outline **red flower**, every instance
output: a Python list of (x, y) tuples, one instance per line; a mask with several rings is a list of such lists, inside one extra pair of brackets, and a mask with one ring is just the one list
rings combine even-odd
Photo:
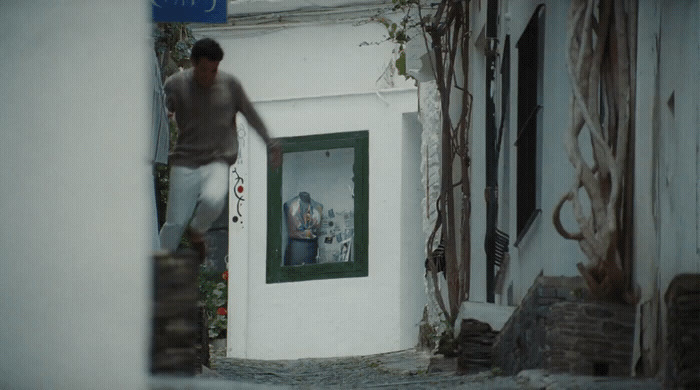
[(225, 307), (221, 307), (217, 309), (217, 314), (220, 315), (227, 315), (227, 309)]
[(222, 277), (224, 280), (228, 280), (229, 276), (229, 273), (230, 272), (226, 271), (222, 273)]

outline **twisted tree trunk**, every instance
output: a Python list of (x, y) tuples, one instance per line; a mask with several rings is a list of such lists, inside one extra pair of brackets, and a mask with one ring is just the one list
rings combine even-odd
[[(424, 32), (430, 36), (435, 60), (433, 68), (441, 103), (442, 130), (441, 145), (441, 193), (438, 203), (438, 217), (435, 227), (427, 244), (430, 270), (435, 288), (436, 299), (448, 323), (453, 325), (458, 315), (461, 303), (468, 298), (469, 290), (470, 252), (469, 230), (470, 198), (468, 132), (470, 126), (471, 106), (472, 97), (469, 93), (466, 85), (462, 86), (462, 107), (459, 117), (453, 122), (450, 113), (450, 101), (457, 63), (457, 55), (461, 54), (462, 70), (467, 81), (469, 44), (469, 2), (461, 0), (442, 0), (430, 24), (425, 24), (421, 16), (421, 25)], [(438, 230), (440, 230), (440, 243), (444, 246), (445, 268), (445, 275), (447, 283), (448, 302), (444, 303), (437, 279), (439, 270), (435, 260), (433, 247)], [(453, 166), (455, 159), (459, 159), (461, 179), (456, 185), (453, 179)], [(458, 225), (461, 229), (461, 237), (462, 253), (457, 253), (457, 241)], [(457, 185), (461, 190), (461, 199), (457, 202), (454, 195)]]
[[(631, 302), (635, 301), (630, 286), (632, 272), (629, 246), (623, 235), (631, 234), (629, 207), (623, 207), (623, 202), (629, 202), (631, 161), (629, 155), (633, 126), (636, 44), (636, 0), (571, 0), (567, 37), (569, 48), (567, 56), (569, 74), (572, 86), (572, 123), (567, 133), (566, 146), (569, 158), (575, 169), (575, 180), (570, 190), (562, 196), (554, 210), (553, 221), (556, 230), (565, 238), (578, 241), (580, 247), (589, 260), (588, 264), (579, 263), (578, 267), (594, 296), (600, 299)], [(565, 202), (570, 202), (580, 231), (573, 233), (566, 230), (561, 222), (560, 213)], [(590, 167), (585, 160), (579, 145), (580, 134), (585, 131), (590, 135), (594, 164)], [(590, 201), (590, 210), (585, 211), (580, 198), (582, 188)]]

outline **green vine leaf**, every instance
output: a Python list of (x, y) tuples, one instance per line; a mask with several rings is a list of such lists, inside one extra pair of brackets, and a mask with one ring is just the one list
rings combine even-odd
[(399, 57), (396, 61), (396, 67), (399, 75), (407, 76), (406, 71), (406, 54), (404, 50), (402, 49)]

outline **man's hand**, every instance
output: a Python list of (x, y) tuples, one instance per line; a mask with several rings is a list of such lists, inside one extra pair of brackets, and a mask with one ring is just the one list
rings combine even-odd
[(273, 140), (268, 145), (268, 150), (269, 164), (271, 169), (275, 169), (279, 168), (282, 164), (282, 151), (281, 147), (278, 142)]

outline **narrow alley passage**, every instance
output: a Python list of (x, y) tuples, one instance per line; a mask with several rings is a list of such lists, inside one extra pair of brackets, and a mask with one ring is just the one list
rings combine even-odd
[(416, 390), (439, 389), (576, 389), (580, 390), (589, 389), (628, 389), (659, 390), (663, 387), (658, 381), (651, 379), (575, 376), (565, 374), (550, 374), (541, 370), (526, 370), (515, 376), (499, 376), (495, 370), (466, 375), (458, 375), (454, 369), (457, 363), (453, 360), (441, 358), (424, 351), (407, 350), (385, 354), (357, 357), (268, 361), (226, 358), (221, 351), (213, 351), (211, 370), (205, 369), (201, 375), (191, 378), (153, 377), (151, 390), (202, 389), (402, 389)]

